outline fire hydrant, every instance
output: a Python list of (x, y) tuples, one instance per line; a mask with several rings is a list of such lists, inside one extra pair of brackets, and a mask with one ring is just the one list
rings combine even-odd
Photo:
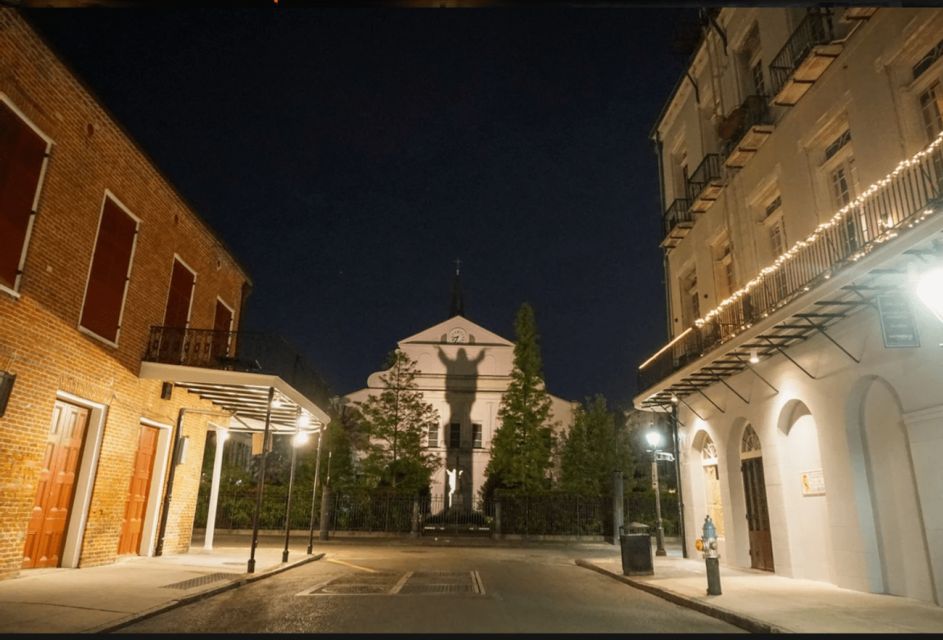
[(717, 549), (716, 529), (709, 515), (705, 519), (703, 527), (702, 537), (696, 541), (696, 548), (703, 553), (706, 565), (706, 571), (708, 584), (707, 595), (721, 595), (721, 588), (719, 568), (719, 555)]

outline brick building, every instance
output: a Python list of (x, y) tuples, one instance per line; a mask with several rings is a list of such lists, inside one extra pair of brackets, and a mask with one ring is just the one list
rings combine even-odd
[[(152, 555), (158, 547), (173, 554), (188, 549), (207, 429), (229, 426), (241, 408), (185, 384), (189, 372), (199, 371), (184, 359), (198, 346), (187, 331), (214, 328), (202, 350), (221, 362), (238, 353), (234, 334), (251, 282), (243, 268), (122, 128), (43, 41), (18, 11), (0, 8), (0, 381), (0, 520), (0, 578), (31, 567), (84, 567), (113, 562), (121, 554)], [(285, 407), (299, 413), (304, 406), (325, 422), (327, 418), (280, 380), (263, 376), (260, 383), (294, 397)], [(153, 341), (161, 324), (178, 330), (174, 340)], [(222, 376), (255, 376), (226, 370)], [(251, 429), (251, 418), (237, 423)], [(152, 360), (150, 374), (141, 361)]]

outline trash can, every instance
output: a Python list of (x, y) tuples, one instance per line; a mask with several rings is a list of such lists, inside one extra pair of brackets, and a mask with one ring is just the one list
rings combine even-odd
[(642, 523), (632, 522), (629, 526), (629, 533), (624, 533), (624, 527), (620, 527), (620, 537), (623, 573), (628, 576), (639, 575), (653, 575), (653, 559), (650, 534), (648, 532), (648, 526)]

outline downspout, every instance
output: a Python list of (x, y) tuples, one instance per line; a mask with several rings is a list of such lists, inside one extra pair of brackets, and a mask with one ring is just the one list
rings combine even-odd
[(170, 468), (164, 491), (164, 496), (158, 531), (158, 538), (154, 553), (155, 557), (162, 555), (165, 535), (170, 506), (179, 450), (180, 436), (185, 412), (203, 415), (213, 415), (221, 417), (231, 417), (230, 414), (216, 411), (190, 408), (180, 408), (172, 435), (173, 443), (170, 459)]
[[(665, 200), (665, 184), (663, 158), (663, 145), (657, 128), (653, 133), (652, 139), (654, 143), (658, 166), (659, 189), (662, 222), (664, 219), (664, 213), (667, 207)], [(669, 267), (666, 249), (663, 252), (663, 283), (665, 291), (666, 317), (666, 327), (667, 331), (666, 335), (670, 338), (672, 337), (671, 306)], [(664, 232), (664, 227), (662, 224), (662, 232)]]

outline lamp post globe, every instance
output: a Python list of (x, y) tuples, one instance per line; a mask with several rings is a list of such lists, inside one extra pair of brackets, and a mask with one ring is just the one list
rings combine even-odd
[(920, 276), (916, 286), (916, 294), (919, 300), (943, 323), (943, 266), (938, 266), (925, 272)]

